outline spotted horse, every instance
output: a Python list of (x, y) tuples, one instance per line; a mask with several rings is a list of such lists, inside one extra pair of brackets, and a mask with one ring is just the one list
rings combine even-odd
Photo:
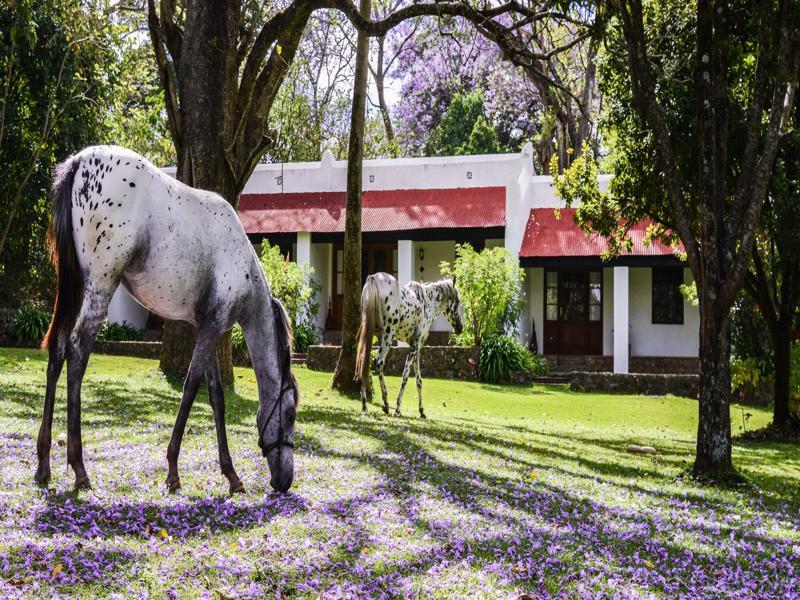
[(377, 334), (379, 345), (375, 365), (380, 381), (384, 413), (389, 414), (387, 391), (383, 372), (388, 351), (394, 340), (405, 341), (411, 346), (405, 362), (395, 410), (395, 416), (401, 415), (401, 400), (412, 365), (416, 375), (420, 418), (426, 418), (423, 407), (420, 362), (420, 352), (428, 337), (431, 326), (439, 314), (444, 314), (457, 334), (462, 332), (462, 325), (460, 298), (454, 280), (448, 279), (426, 284), (412, 281), (401, 287), (395, 277), (383, 272), (368, 276), (361, 295), (361, 315), (356, 366), (356, 378), (361, 381), (362, 412), (366, 412), (367, 394), (367, 382), (370, 375), (370, 358), (373, 336)]
[(290, 367), (291, 328), (285, 310), (270, 291), (254, 251), (233, 208), (221, 196), (181, 184), (132, 151), (110, 146), (89, 147), (56, 166), (51, 192), (53, 207), (50, 243), (57, 274), (57, 293), (52, 320), (42, 346), (49, 350), (43, 417), (37, 443), (38, 467), (34, 480), (45, 486), (50, 480), (51, 432), (57, 381), (67, 362), (67, 459), (75, 474), (75, 488), (90, 486), (82, 455), (80, 408), (81, 386), (92, 346), (115, 290), (121, 283), (138, 302), (163, 318), (186, 321), (196, 328), (197, 338), (183, 388), (182, 400), (167, 451), (168, 473), (166, 484), (171, 491), (181, 487), (177, 464), (187, 418), (202, 380), (206, 381), (216, 427), (220, 467), (229, 482), (231, 493), (245, 490), (233, 466), (226, 437), (223, 387), (215, 349), (222, 334), (240, 322), (256, 374), (259, 402), (256, 420), (260, 446), (269, 466), (271, 487), (280, 492), (288, 491), (294, 477), (294, 422), (300, 393)]

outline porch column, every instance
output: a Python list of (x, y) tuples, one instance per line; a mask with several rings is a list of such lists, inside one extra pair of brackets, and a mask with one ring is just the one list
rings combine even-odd
[(629, 369), (629, 267), (614, 267), (613, 312), (614, 318), (613, 341), (613, 363), (614, 373), (627, 374)]
[(298, 265), (303, 264), (311, 265), (311, 232), (297, 232), (296, 244), (297, 250), (296, 262)]
[(398, 274), (398, 282), (401, 287), (414, 279), (414, 270), (415, 266), (414, 255), (414, 242), (410, 240), (400, 240), (397, 242)]

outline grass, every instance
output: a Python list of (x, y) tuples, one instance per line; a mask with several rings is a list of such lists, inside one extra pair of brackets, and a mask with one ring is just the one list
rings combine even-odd
[[(416, 419), (416, 389), (406, 390), (403, 418), (385, 417), (376, 405), (362, 418), (359, 404), (328, 391), (329, 375), (296, 368), (303, 395), (298, 421), (295, 484), (288, 496), (269, 492), (267, 468), (256, 446), (256, 391), (252, 370), (236, 369), (236, 392), (227, 390), (227, 425), (233, 460), (249, 494), (230, 499), (218, 467), (212, 413), (203, 393), (192, 410), (180, 460), (183, 493), (172, 497), (165, 492), (165, 451), (178, 406), (181, 384), (164, 379), (154, 361), (95, 355), (91, 359), (83, 389), (84, 455), (94, 490), (75, 495), (63, 447), (54, 446), (52, 490), (41, 491), (31, 484), (47, 357), (38, 351), (0, 349), (0, 525), (0, 595), (21, 597), (53, 595), (183, 597), (346, 597), (579, 596), (789, 596), (800, 594), (800, 452), (795, 444), (736, 441), (733, 460), (750, 484), (730, 490), (701, 485), (684, 475), (692, 461), (697, 419), (697, 402), (686, 398), (579, 394), (558, 386), (513, 387), (427, 379), (424, 384), (428, 421)], [(759, 429), (770, 421), (768, 409), (732, 406), (734, 431)], [(63, 381), (56, 404), (54, 438), (66, 429)], [(629, 443), (654, 445), (660, 453), (654, 458), (625, 452)], [(390, 394), (396, 393), (399, 379), (389, 377)]]

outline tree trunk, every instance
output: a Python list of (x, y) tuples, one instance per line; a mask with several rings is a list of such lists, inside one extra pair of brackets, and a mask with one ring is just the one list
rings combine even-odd
[[(226, 82), (235, 81), (235, 60), (240, 4), (218, 0), (216, 2), (196, 1), (187, 3), (185, 28), (195, 34), (185, 37), (178, 75), (182, 90), (180, 144), (175, 144), (178, 155), (177, 178), (188, 185), (218, 193), (236, 208), (239, 199), (234, 177), (228, 165), (222, 140), (228, 139), (236, 89), (227, 88)], [(186, 324), (167, 323), (164, 329), (160, 368), (167, 373), (185, 374), (188, 369), (195, 338), (193, 329)], [(230, 345), (230, 334), (221, 337), (218, 354), (223, 382), (229, 385), (233, 383), (232, 355)]]
[[(355, 381), (355, 364), (357, 345), (357, 335), (360, 318), (361, 265), (361, 229), (362, 173), (364, 146), (364, 135), (368, 66), (369, 38), (359, 32), (357, 45), (356, 64), (348, 155), (346, 222), (345, 226), (343, 283), (344, 287), (342, 338), (342, 347), (333, 377), (332, 387), (344, 394), (355, 395), (359, 393), (360, 384)], [(359, 10), (364, 17), (369, 18), (371, 10), (370, 0), (360, 0)]]
[(773, 426), (778, 428), (785, 429), (789, 427), (790, 421), (789, 403), (790, 399), (790, 359), (792, 339), (790, 323), (780, 322), (773, 334), (774, 360), (774, 395)]
[(730, 406), (731, 383), (730, 370), (730, 341), (729, 310), (720, 310), (716, 303), (707, 300), (708, 292), (701, 298), (700, 315), (700, 377), (699, 416), (696, 455), (694, 467), (695, 474), (714, 477), (732, 470)]

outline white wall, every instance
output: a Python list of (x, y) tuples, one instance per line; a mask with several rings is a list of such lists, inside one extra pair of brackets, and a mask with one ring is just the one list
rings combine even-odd
[(603, 309), (603, 354), (607, 356), (613, 355), (613, 334), (614, 324), (613, 295), (614, 287), (613, 268), (607, 267), (602, 269), (602, 292), (603, 296), (602, 301)]
[(126, 323), (138, 329), (145, 329), (149, 313), (146, 308), (139, 304), (127, 291), (121, 284), (112, 298), (108, 311), (108, 322), (120, 324)]
[(319, 328), (324, 330), (328, 307), (329, 299), (332, 292), (330, 270), (331, 272), (332, 254), (332, 244), (328, 243), (312, 243), (310, 254), (310, 265), (314, 270), (312, 277), (319, 284), (321, 288), (317, 295), (316, 301), (319, 305), (319, 309), (316, 321)]
[[(512, 195), (507, 197), (509, 208), (518, 206), (520, 202), (519, 194), (520, 174), (525, 173), (527, 179), (532, 173), (532, 149), (528, 144), (521, 153), (488, 155), (366, 160), (363, 166), (363, 190), (428, 189), (445, 189), (473, 187), (506, 186), (513, 189)], [(327, 150), (320, 162), (273, 164), (262, 164), (257, 166), (244, 188), (243, 194), (342, 191), (346, 189), (346, 161), (334, 161)], [(174, 174), (174, 168), (165, 170)]]
[(530, 337), (532, 319), (535, 323), (537, 345), (540, 353), (543, 353), (544, 281), (544, 268), (525, 268), (526, 276), (525, 290), (526, 292), (527, 310), (525, 313), (525, 319), (524, 328), (522, 328), (522, 342), (527, 347)]
[[(631, 325), (630, 333), (631, 355), (636, 356), (659, 356), (694, 357), (699, 355), (699, 309), (684, 300), (684, 325), (652, 324), (652, 271), (648, 268), (631, 268), (629, 292), (630, 312), (629, 316)], [(689, 284), (692, 280), (690, 269), (684, 268), (684, 282)]]

